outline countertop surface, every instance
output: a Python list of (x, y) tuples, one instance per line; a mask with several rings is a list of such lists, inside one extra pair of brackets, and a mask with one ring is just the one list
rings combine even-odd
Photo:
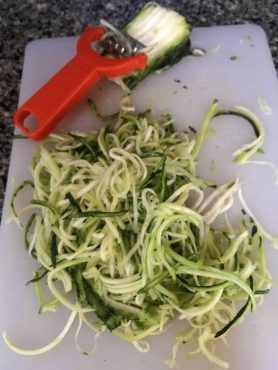
[[(112, 1), (88, 0), (77, 1), (69, 0), (58, 0), (44, 1), (28, 0), (24, 1), (16, 0), (0, 1), (0, 132), (0, 218), (2, 209), (9, 164), (14, 126), (12, 122), (12, 117), (17, 105), (25, 46), (32, 40), (43, 38), (79, 35), (86, 24), (97, 24), (101, 18), (105, 18), (115, 25), (119, 27), (126, 23), (147, 1), (140, 1), (116, 0)], [(253, 23), (262, 26), (268, 37), (276, 68), (278, 68), (278, 0), (214, 0), (210, 1), (196, 0), (166, 0), (158, 2), (162, 5), (170, 7), (185, 15), (193, 26), (226, 25), (230, 24)]]

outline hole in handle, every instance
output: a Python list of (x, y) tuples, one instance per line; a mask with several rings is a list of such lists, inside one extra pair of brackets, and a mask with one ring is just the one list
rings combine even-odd
[(16, 117), (16, 123), (17, 123), (24, 129), (29, 133), (32, 133), (36, 131), (39, 127), (39, 122), (37, 118), (28, 111), (24, 110), (25, 111), (21, 111), (17, 112)]
[(25, 119), (23, 123), (25, 128), (26, 129), (30, 132), (33, 132), (37, 130), (39, 126), (38, 120), (31, 114), (29, 114)]

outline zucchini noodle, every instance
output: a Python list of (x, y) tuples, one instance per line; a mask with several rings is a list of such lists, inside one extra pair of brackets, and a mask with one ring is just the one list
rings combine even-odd
[(41, 354), (47, 352), (52, 349), (60, 343), (66, 335), (70, 329), (73, 323), (76, 316), (76, 312), (72, 311), (68, 320), (64, 328), (58, 336), (52, 341), (47, 345), (43, 347), (37, 349), (27, 350), (19, 348), (12, 343), (10, 341), (7, 337), (7, 333), (3, 333), (3, 338), (5, 343), (10, 349), (19, 354), (27, 356), (32, 356)]
[[(110, 330), (116, 336), (131, 343), (142, 352), (149, 350), (148, 337), (165, 331), (170, 320), (176, 317), (191, 328), (177, 335), (168, 365), (173, 368), (179, 347), (183, 342), (192, 341), (197, 345), (195, 353), (201, 353), (214, 363), (226, 369), (229, 365), (214, 353), (214, 341), (225, 340), (225, 334), (245, 317), (250, 310), (255, 310), (257, 298), (268, 292), (271, 285), (271, 277), (266, 265), (262, 240), (262, 235), (276, 243), (272, 238), (245, 213), (238, 225), (233, 227), (225, 214), (233, 205), (235, 195), (241, 190), (239, 179), (217, 186), (199, 177), (196, 172), (197, 157), (212, 118), (225, 114), (231, 114), (245, 118), (254, 128), (257, 139), (234, 152), (234, 159), (241, 164), (246, 163), (252, 154), (259, 150), (264, 140), (264, 130), (261, 121), (246, 108), (237, 107), (230, 111), (218, 112), (216, 99), (211, 105), (198, 133), (177, 131), (172, 118), (168, 115), (158, 118), (151, 117), (148, 112), (132, 114), (130, 100), (126, 96), (115, 126), (103, 128), (99, 132), (52, 134), (36, 150), (32, 163), (32, 181), (25, 181), (15, 189), (11, 203), (13, 217), (20, 226), (22, 213), (31, 214), (24, 230), (24, 241), (28, 253), (38, 261), (39, 268), (30, 283), (35, 282), (41, 312), (52, 311), (60, 304), (71, 310), (70, 318), (61, 334), (48, 345), (36, 350), (22, 350), (15, 346), (4, 336), (5, 343), (15, 352), (25, 355), (35, 355), (54, 348), (66, 334), (77, 314), (79, 321), (76, 340), (79, 351), (78, 336), (83, 322), (94, 331)], [(33, 186), (33, 197), (29, 205), (22, 210), (16, 210), (14, 203), (21, 189), (28, 185)], [(40, 287), (40, 279), (46, 279), (52, 298), (45, 302)], [(217, 220), (224, 221), (225, 226), (216, 227)], [(240, 194), (244, 208), (249, 211)]]

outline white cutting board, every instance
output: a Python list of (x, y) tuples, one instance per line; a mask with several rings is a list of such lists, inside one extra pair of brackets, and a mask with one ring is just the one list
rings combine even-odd
[[(262, 29), (253, 25), (195, 28), (192, 34), (192, 45), (207, 49), (206, 57), (185, 57), (178, 65), (159, 75), (154, 75), (146, 79), (134, 92), (134, 102), (140, 111), (150, 107), (157, 112), (172, 112), (179, 127), (184, 128), (191, 125), (197, 128), (208, 106), (214, 98), (220, 99), (220, 108), (229, 108), (236, 104), (246, 105), (264, 120), (267, 135), (264, 155), (257, 155), (257, 159), (269, 160), (278, 165), (277, 141), (278, 137), (278, 83), (266, 38)], [(26, 255), (21, 238), (21, 234), (15, 225), (6, 223), (9, 213), (8, 204), (12, 188), (20, 181), (29, 177), (28, 166), (36, 144), (26, 140), (16, 140), (13, 146), (0, 239), (1, 256), (0, 261), (0, 332), (5, 330), (16, 344), (25, 348), (32, 348), (45, 345), (61, 331), (69, 314), (67, 310), (61, 309), (57, 313), (37, 314), (38, 307), (33, 286), (25, 286), (37, 264)], [(163, 360), (170, 356), (175, 330), (182, 330), (181, 323), (173, 324), (165, 335), (150, 338), (151, 348), (149, 353), (141, 354), (131, 345), (123, 342), (109, 334), (100, 336), (95, 354), (88, 356), (78, 354), (74, 342), (74, 335), (77, 325), (77, 321), (64, 341), (52, 351), (38, 357), (23, 357), (15, 354), (5, 347), (0, 337), (0, 370), (7, 370), (131, 370), (166, 369)], [(231, 153), (242, 144), (253, 139), (253, 132), (246, 123), (234, 118), (216, 119), (212, 124), (214, 134), (209, 136), (201, 152), (199, 170), (200, 174), (221, 183), (239, 176), (243, 181), (242, 187), (247, 202), (269, 232), (278, 234), (278, 189), (274, 187), (275, 176), (269, 168), (252, 165), (234, 166), (231, 160)], [(232, 370), (276, 370), (278, 366), (278, 288), (274, 287), (261, 306), (227, 337), (230, 347), (220, 343), (216, 351), (229, 363)], [(74, 55), (76, 38), (58, 38), (31, 42), (26, 50), (20, 97), (20, 105), (67, 61)], [(119, 90), (110, 83), (104, 82), (100, 91), (99, 85), (88, 94), (94, 98), (104, 113), (111, 113), (118, 109)], [(92, 116), (85, 102), (81, 102), (64, 120), (63, 128), (84, 129), (101, 126)], [(183, 354), (178, 356), (179, 369), (204, 370), (217, 368), (201, 356), (187, 357)], [(278, 252), (266, 244), (270, 270), (278, 281)], [(266, 115), (259, 107), (257, 97), (264, 97), (272, 108), (272, 115)], [(94, 343), (86, 329), (80, 339), (86, 350)], [(18, 202), (19, 207), (27, 202), (27, 195)], [(233, 61), (229, 58), (235, 55), (240, 59)], [(188, 347), (184, 344), (183, 349), (185, 354)]]

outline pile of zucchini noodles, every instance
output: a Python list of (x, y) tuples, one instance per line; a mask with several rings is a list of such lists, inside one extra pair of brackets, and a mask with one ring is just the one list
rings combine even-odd
[[(197, 350), (217, 365), (227, 368), (228, 364), (214, 353), (213, 342), (221, 338), (251, 310), (255, 311), (257, 298), (268, 292), (271, 285), (271, 277), (266, 265), (262, 235), (269, 236), (244, 210), (239, 224), (233, 228), (224, 216), (233, 205), (234, 197), (240, 188), (239, 179), (217, 186), (199, 177), (196, 172), (198, 154), (206, 135), (209, 122), (215, 117), (224, 114), (232, 114), (246, 119), (253, 127), (257, 139), (234, 152), (234, 159), (240, 164), (246, 163), (252, 155), (260, 149), (264, 140), (263, 123), (245, 107), (236, 107), (230, 111), (218, 111), (216, 99), (210, 106), (198, 133), (177, 131), (172, 118), (168, 115), (154, 119), (148, 111), (135, 115), (128, 97), (124, 97), (115, 127), (106, 126), (99, 132), (52, 134), (37, 148), (32, 163), (32, 180), (25, 181), (15, 189), (11, 202), (14, 219), (23, 230), (26, 249), (38, 262), (39, 267), (31, 281), (36, 287), (41, 313), (65, 305), (71, 313), (65, 328), (49, 345), (38, 349), (28, 350), (18, 348), (4, 335), (5, 343), (18, 354), (31, 355), (42, 353), (56, 346), (67, 333), (78, 315), (80, 325), (84, 323), (97, 332), (107, 329), (120, 338), (134, 344), (141, 352), (150, 349), (146, 337), (164, 332), (170, 320), (176, 317), (184, 322), (184, 332), (178, 333), (168, 365), (173, 368), (180, 344), (192, 340), (197, 346)], [(33, 186), (33, 198), (27, 207), (17, 211), (14, 204), (18, 193), (26, 186)], [(42, 293), (45, 280), (53, 298), (46, 300)], [(21, 226), (21, 216), (32, 211), (26, 226)], [(222, 226), (215, 226), (220, 219)]]

